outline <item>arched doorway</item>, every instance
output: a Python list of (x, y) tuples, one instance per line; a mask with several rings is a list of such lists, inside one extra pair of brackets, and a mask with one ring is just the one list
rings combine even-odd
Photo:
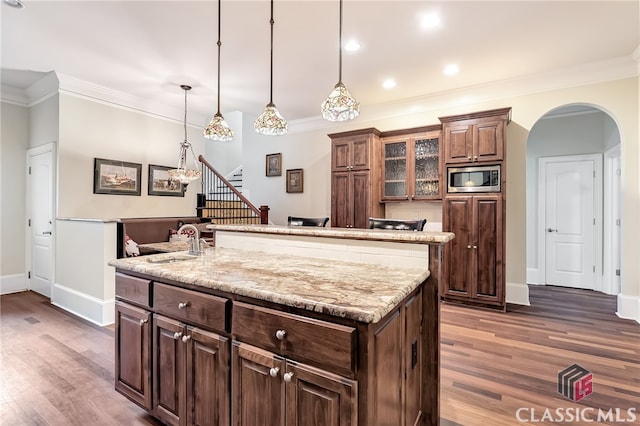
[(533, 126), (528, 136), (526, 157), (527, 201), (527, 284), (546, 284), (590, 289), (616, 295), (620, 290), (620, 278), (619, 274), (621, 254), (620, 229), (621, 200), (620, 191), (620, 133), (617, 125), (609, 114), (596, 106), (581, 104), (572, 104), (553, 109), (541, 117)]

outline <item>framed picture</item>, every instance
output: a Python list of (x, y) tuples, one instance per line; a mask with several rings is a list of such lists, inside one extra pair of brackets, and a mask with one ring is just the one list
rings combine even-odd
[(275, 176), (281, 176), (282, 154), (280, 153), (270, 154), (266, 155), (266, 177)]
[(184, 197), (185, 187), (179, 181), (171, 180), (167, 171), (176, 167), (169, 167), (150, 164), (148, 168), (148, 195), (165, 196), (175, 196)]
[(290, 169), (286, 171), (286, 193), (303, 193), (303, 169)]
[(93, 192), (96, 194), (105, 194), (132, 195), (137, 196), (141, 195), (141, 173), (142, 165), (137, 163), (132, 163), (128, 162), (95, 158), (94, 161), (94, 179)]

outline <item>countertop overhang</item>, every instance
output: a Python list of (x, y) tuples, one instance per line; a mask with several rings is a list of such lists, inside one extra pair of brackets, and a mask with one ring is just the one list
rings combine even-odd
[[(419, 287), (430, 275), (426, 260), (424, 267), (398, 267), (322, 259), (302, 256), (276, 256), (264, 252), (215, 247), (206, 250), (203, 256), (191, 256), (186, 252), (166, 253), (112, 260), (108, 264), (123, 272), (135, 272), (157, 278), (160, 282), (164, 279), (317, 312), (367, 323), (376, 323), (390, 312), (406, 297)], [(166, 263), (162, 262), (172, 259), (189, 259)]]

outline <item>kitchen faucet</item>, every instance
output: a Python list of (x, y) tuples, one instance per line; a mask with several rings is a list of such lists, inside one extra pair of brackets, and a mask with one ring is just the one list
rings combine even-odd
[(180, 227), (178, 231), (178, 234), (181, 238), (183, 229), (187, 228), (195, 230), (195, 236), (188, 236), (189, 246), (189, 255), (204, 255), (204, 250), (202, 249), (201, 242), (207, 244), (204, 240), (199, 238), (199, 232), (197, 228), (192, 224), (185, 224)]

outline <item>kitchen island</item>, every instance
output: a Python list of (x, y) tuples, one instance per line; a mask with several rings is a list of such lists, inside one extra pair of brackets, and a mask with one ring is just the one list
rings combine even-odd
[[(327, 229), (314, 231), (284, 227), (215, 225), (216, 247), (207, 249), (202, 257), (180, 252), (114, 260), (109, 264), (116, 267), (116, 389), (167, 424), (256, 425), (391, 425), (438, 424), (439, 352), (439, 319), (438, 280), (443, 244), (453, 238), (452, 234)], [(234, 246), (250, 241), (252, 249)], [(412, 253), (410, 264), (403, 258)]]

